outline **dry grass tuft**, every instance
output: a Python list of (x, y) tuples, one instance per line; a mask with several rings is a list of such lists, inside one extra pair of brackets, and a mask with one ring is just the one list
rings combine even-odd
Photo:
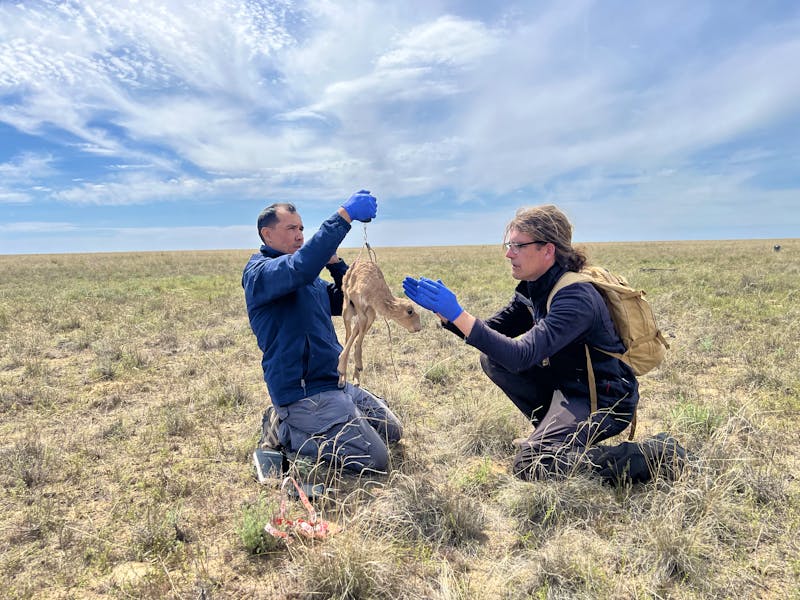
[(602, 529), (603, 525), (609, 521), (625, 522), (629, 517), (619, 507), (613, 488), (607, 487), (599, 487), (596, 480), (576, 475), (562, 480), (554, 481), (535, 481), (529, 482), (511, 481), (500, 491), (498, 499), (505, 508), (513, 521), (523, 543), (537, 543), (552, 531), (571, 524), (574, 528), (578, 523), (585, 527)]
[(626, 597), (620, 590), (619, 572), (622, 558), (614, 545), (599, 538), (590, 531), (571, 529), (567, 527), (560, 530), (527, 557), (524, 562), (516, 562), (513, 567), (508, 587), (509, 593), (503, 597), (512, 600), (532, 598), (561, 599), (611, 597)]
[(413, 569), (409, 569), (408, 558), (392, 539), (370, 532), (361, 532), (354, 530), (336, 535), (325, 543), (293, 546), (291, 550), (291, 562), (288, 567), (288, 575), (291, 579), (290, 597), (305, 599), (324, 598), (332, 599), (379, 598), (394, 599), (419, 597), (414, 592)]
[(53, 478), (53, 461), (52, 452), (32, 434), (28, 434), (25, 438), (18, 440), (9, 448), (0, 451), (0, 462), (6, 485), (10, 487), (21, 483), (25, 488), (40, 487)]
[(386, 531), (399, 539), (419, 541), (437, 548), (444, 546), (463, 546), (485, 539), (484, 528), (487, 522), (481, 504), (463, 492), (450, 485), (445, 478), (420, 473), (413, 476), (395, 474), (379, 498), (361, 518), (369, 523), (378, 530)]
[(450, 413), (451, 423), (454, 438), (453, 442), (459, 453), (466, 456), (485, 456), (502, 457), (514, 452), (513, 440), (529, 427), (527, 421), (514, 407), (510, 402), (498, 402), (496, 397), (488, 398), (471, 397), (460, 402), (457, 408)]

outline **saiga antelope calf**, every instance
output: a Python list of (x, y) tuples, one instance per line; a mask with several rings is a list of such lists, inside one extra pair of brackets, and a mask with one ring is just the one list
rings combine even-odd
[(345, 386), (348, 359), (351, 348), (355, 347), (355, 366), (353, 384), (358, 386), (363, 368), (362, 355), (362, 346), (364, 337), (378, 315), (394, 320), (411, 332), (421, 331), (420, 315), (416, 311), (411, 301), (394, 297), (389, 288), (380, 269), (373, 261), (357, 258), (344, 275), (342, 286), (344, 295), (343, 316), (345, 327), (345, 344), (339, 358), (338, 367), (340, 388)]

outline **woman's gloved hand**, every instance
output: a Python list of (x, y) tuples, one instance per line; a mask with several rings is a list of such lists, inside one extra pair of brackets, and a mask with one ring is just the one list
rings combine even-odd
[(418, 280), (411, 277), (406, 277), (403, 282), (404, 291), (408, 298), (425, 308), (439, 314), (451, 322), (458, 318), (463, 311), (457, 300), (455, 294), (446, 287), (440, 279), (436, 281), (423, 277)]

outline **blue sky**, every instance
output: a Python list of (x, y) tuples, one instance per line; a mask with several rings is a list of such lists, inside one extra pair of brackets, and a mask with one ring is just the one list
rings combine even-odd
[[(373, 246), (500, 243), (505, 224), (520, 206), (555, 202), (575, 223), (575, 241), (606, 241), (799, 237), (800, 223), (800, 3), (793, 1), (685, 1), (573, 0), (509, 2), (421, 0), (385, 1), (353, 0), (150, 0), (0, 1), (0, 253), (252, 248), (259, 244), (254, 224), (259, 210), (275, 200), (294, 202), (312, 232), (353, 191), (366, 186), (379, 198), (379, 213), (366, 232)], [(364, 236), (357, 226), (344, 245), (360, 246)]]

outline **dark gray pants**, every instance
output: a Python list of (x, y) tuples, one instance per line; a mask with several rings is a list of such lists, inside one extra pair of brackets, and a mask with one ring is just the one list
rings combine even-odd
[(288, 451), (320, 460), (357, 472), (368, 470), (386, 472), (389, 464), (388, 444), (398, 441), (402, 436), (402, 424), (382, 399), (361, 388), (347, 383), (343, 389), (330, 390), (304, 398), (287, 406), (275, 407), (281, 420), (279, 435), (281, 443)]
[(587, 448), (621, 432), (629, 425), (632, 418), (630, 413), (618, 412), (613, 409), (600, 409), (591, 415), (589, 398), (567, 399), (548, 379), (548, 374), (542, 369), (537, 368), (517, 373), (511, 372), (482, 354), (480, 364), (487, 375), (535, 425), (533, 432), (522, 444), (514, 460), (514, 473), (525, 480), (567, 473), (576, 467), (584, 456)]
[(591, 465), (589, 448), (602, 441), (620, 433), (630, 424), (631, 414), (616, 414), (613, 409), (602, 409), (590, 414), (589, 399), (569, 400), (557, 389), (553, 394), (549, 409), (543, 418), (520, 448), (514, 460), (514, 473), (525, 479), (539, 478), (555, 475), (565, 475), (580, 466)]

